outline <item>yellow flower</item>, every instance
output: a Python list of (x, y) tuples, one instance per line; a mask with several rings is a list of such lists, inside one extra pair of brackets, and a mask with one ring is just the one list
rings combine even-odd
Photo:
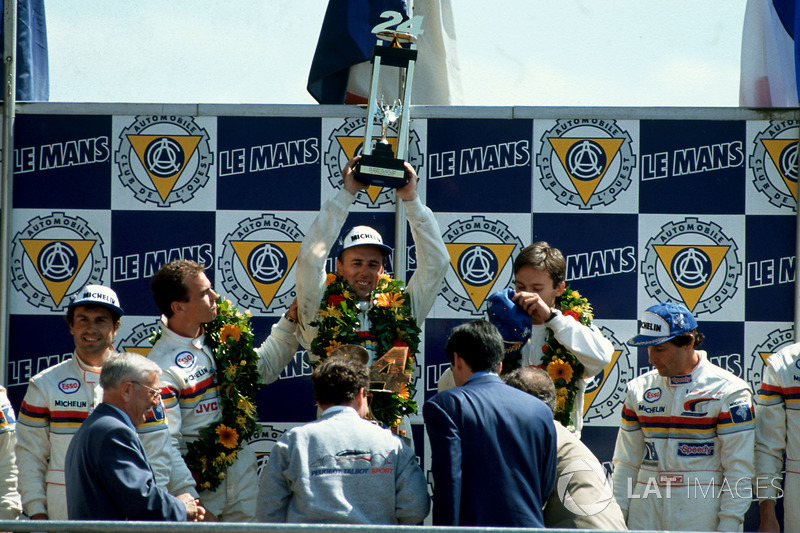
[(245, 316), (249, 318), (250, 317), (252, 316), (252, 313), (250, 309), (247, 309), (245, 312)]
[(344, 289), (342, 292), (342, 295), (345, 299), (350, 300), (354, 298), (354, 294), (349, 290), (348, 289)]
[(337, 341), (333, 340), (332, 340), (329, 345), (325, 348), (326, 354), (330, 354), (331, 351), (337, 347), (342, 345), (343, 344)]
[(247, 419), (244, 415), (240, 415), (236, 417), (236, 422), (238, 426), (243, 427), (247, 424)]
[(572, 378), (573, 372), (572, 366), (560, 359), (555, 359), (548, 364), (546, 369), (554, 383), (558, 378), (563, 378), (568, 384)]
[(570, 296), (572, 299), (577, 299), (581, 297), (581, 296), (578, 291), (572, 290)]
[(239, 367), (235, 365), (232, 366), (224, 369), (224, 374), (227, 380), (230, 381), (236, 380), (235, 379), (238, 374)]
[[(229, 449), (237, 448), (239, 436), (235, 429), (229, 427), (221, 424), (217, 427), (216, 431), (221, 445)], [(213, 461), (217, 464), (217, 458)]]
[(329, 284), (336, 280), (336, 275), (333, 273), (328, 273), (326, 277), (326, 286), (331, 285)]
[(337, 318), (342, 316), (340, 309), (336, 307), (332, 307), (328, 307), (320, 310), (320, 316), (324, 318), (325, 317), (332, 317)]
[(394, 309), (401, 307), (404, 302), (404, 299), (402, 295), (398, 293), (381, 293), (377, 295), (375, 303), (380, 307), (388, 307)]
[(568, 391), (565, 387), (557, 388), (556, 395), (556, 407), (557, 411), (562, 411), (564, 410), (568, 395)]
[(251, 415), (255, 413), (256, 408), (247, 398), (241, 397), (237, 403), (237, 407), (241, 410), (243, 410), (247, 415)]
[(201, 484), (201, 490), (210, 490), (211, 488), (211, 483), (206, 481)]
[(224, 324), (220, 331), (220, 340), (223, 344), (229, 337), (233, 337), (235, 341), (239, 342), (242, 332), (239, 326), (235, 324)]

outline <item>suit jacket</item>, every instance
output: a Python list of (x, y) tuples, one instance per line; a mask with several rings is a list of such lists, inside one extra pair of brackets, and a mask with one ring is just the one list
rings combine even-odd
[(440, 525), (514, 527), (544, 527), (542, 509), (555, 483), (556, 467), (556, 436), (550, 409), (537, 398), (507, 385), (495, 374), (474, 375), (465, 385), (439, 393), (424, 404), (423, 413), (432, 451), (433, 497), (433, 524)]
[[(558, 422), (554, 421), (557, 438), (557, 462), (558, 486), (554, 488), (544, 508), (545, 527), (553, 529), (577, 529), (623, 531), (627, 529), (624, 517), (614, 497), (610, 477), (592, 452), (574, 435)], [(567, 507), (564, 503), (567, 495), (571, 498)], [(599, 468), (600, 472), (596, 471), (593, 467)]]
[(106, 403), (100, 403), (75, 434), (67, 450), (65, 464), (66, 491), (69, 520), (135, 520), (158, 521), (185, 521), (187, 517), (185, 504), (156, 485), (155, 478), (134, 427), (128, 416)]

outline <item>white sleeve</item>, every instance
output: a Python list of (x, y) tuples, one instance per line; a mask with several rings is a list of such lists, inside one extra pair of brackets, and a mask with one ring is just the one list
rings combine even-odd
[(721, 448), (720, 456), (724, 479), (733, 490), (729, 491), (721, 491), (720, 499), (719, 522), (716, 531), (740, 531), (747, 511), (752, 501), (749, 491), (754, 475), (755, 420), (753, 415), (752, 396), (749, 389), (745, 388), (722, 399), (723, 407), (717, 420), (717, 433)]
[(585, 370), (584, 378), (590, 378), (601, 372), (611, 361), (613, 353), (613, 346), (609, 340), (605, 338), (596, 326), (587, 327), (571, 317), (562, 315), (558, 310), (555, 315), (546, 325), (553, 330), (556, 340), (565, 347), (569, 349), (584, 366)]
[(413, 200), (404, 203), (406, 210), (406, 216), (410, 226), (416, 249), (416, 269), (407, 285), (407, 291), (411, 298), (412, 310), (417, 323), (421, 326), (435, 302), (446, 274), (450, 259), (438, 224), (431, 210), (422, 204), (418, 196)]
[(256, 350), (258, 358), (258, 369), (260, 377), (260, 383), (267, 385), (277, 380), (283, 369), (295, 355), (298, 345), (298, 341), (295, 335), (296, 325), (284, 317), (272, 325), (270, 334)]
[(18, 419), (16, 434), (16, 450), (17, 462), (20, 473), (18, 484), (25, 512), (29, 516), (47, 513), (46, 482), (46, 473), (51, 452), (50, 433), (50, 419), (48, 399), (41, 389), (37, 379), (32, 378), (24, 398)]
[(325, 291), (326, 281), (325, 263), (329, 253), (339, 234), (348, 214), (349, 207), (356, 197), (345, 189), (341, 189), (335, 197), (324, 203), (319, 213), (306, 234), (300, 247), (296, 264), (296, 282), (299, 323), (297, 337), (304, 348), (308, 349), (317, 334), (317, 328), (309, 325), (315, 318), (319, 309), (321, 299)]
[[(167, 421), (166, 415), (156, 417), (154, 421), (148, 412), (147, 421), (136, 428), (144, 448), (158, 486), (176, 496), (188, 492), (196, 497), (195, 482), (185, 462), (178, 449), (173, 445)], [(159, 408), (161, 414), (166, 412), (163, 402)]]
[(636, 488), (639, 470), (644, 456), (644, 437), (636, 413), (636, 403), (633, 392), (629, 386), (624, 404), (623, 403), (622, 419), (616, 442), (613, 458), (614, 469), (612, 478), (613, 482), (614, 496), (627, 522), (629, 503), (629, 492)]
[(15, 520), (22, 512), (20, 495), (17, 489), (18, 475), (15, 452), (16, 439), (15, 428), (16, 419), (4, 389), (0, 386), (0, 520)]
[(770, 358), (765, 368), (762, 384), (756, 399), (755, 413), (756, 417), (755, 450), (755, 462), (756, 480), (758, 484), (754, 489), (759, 500), (778, 498), (778, 488), (774, 485), (780, 485), (783, 478), (782, 474), (784, 455), (786, 448), (786, 412), (783, 391), (777, 372), (773, 367), (774, 359)]

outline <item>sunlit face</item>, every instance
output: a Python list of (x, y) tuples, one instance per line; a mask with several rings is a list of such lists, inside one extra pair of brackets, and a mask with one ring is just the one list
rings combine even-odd
[(659, 374), (664, 377), (672, 377), (678, 375), (687, 374), (691, 372), (694, 365), (694, 361), (693, 357), (694, 351), (692, 342), (686, 346), (680, 347), (668, 341), (663, 343), (652, 345), (647, 347), (649, 363), (655, 367)]
[(363, 245), (353, 247), (343, 251), (340, 258), (337, 262), (337, 271), (354, 291), (358, 300), (368, 300), (370, 294), (377, 286), (380, 278), (384, 271), (384, 256), (381, 250), (375, 246)]
[(536, 269), (529, 265), (525, 265), (515, 272), (515, 291), (535, 293), (544, 301), (547, 306), (554, 307), (556, 298), (563, 293), (565, 285), (563, 282), (557, 287), (555, 287), (552, 279), (546, 270)]
[(159, 405), (161, 398), (159, 392), (159, 375), (155, 372), (150, 372), (147, 379), (141, 381), (133, 382), (132, 400), (130, 405), (129, 414), (134, 425), (139, 425), (145, 422), (147, 413), (153, 408)]
[(185, 279), (184, 283), (187, 288), (189, 298), (188, 302), (182, 302), (181, 305), (187, 321), (196, 324), (204, 324), (212, 321), (216, 316), (216, 301), (218, 294), (211, 288), (211, 284), (204, 272), (199, 275)]
[(91, 307), (77, 306), (74, 311), (73, 320), (69, 330), (74, 340), (76, 353), (83, 359), (101, 356), (110, 350), (117, 327), (114, 323), (114, 319), (111, 311), (103, 307)]

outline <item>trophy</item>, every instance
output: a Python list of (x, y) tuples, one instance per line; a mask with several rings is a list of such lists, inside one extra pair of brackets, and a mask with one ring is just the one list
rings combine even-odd
[[(422, 17), (417, 16), (391, 29), (393, 25), (402, 20), (402, 16), (395, 12), (383, 12), (382, 17), (391, 19), (376, 26), (372, 31), (380, 38), (374, 48), (372, 61), (373, 66), (362, 156), (355, 170), (357, 179), (365, 184), (383, 187), (396, 188), (404, 186), (408, 181), (404, 164), (406, 156), (409, 135), (410, 103), (414, 68), (417, 56), (416, 37), (423, 32), (419, 28)], [(402, 69), (400, 97), (390, 105), (386, 105), (383, 94), (379, 101), (377, 95), (379, 83), (381, 65)], [(387, 138), (388, 127), (398, 121), (399, 122), (396, 154)], [(381, 136), (373, 148), (372, 128), (376, 118), (380, 118), (381, 128)]]

